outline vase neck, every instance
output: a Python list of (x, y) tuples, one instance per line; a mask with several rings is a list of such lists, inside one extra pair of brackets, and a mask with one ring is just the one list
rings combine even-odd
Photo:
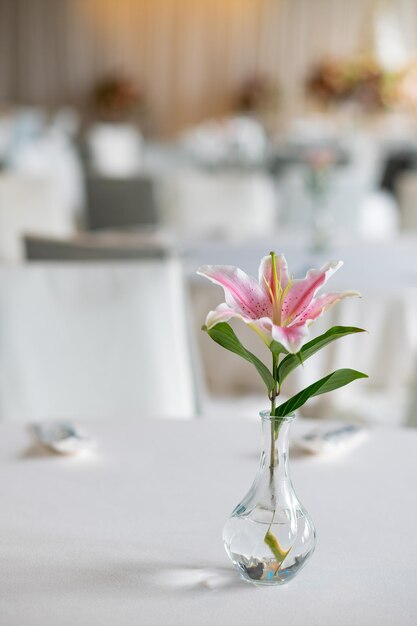
[(263, 415), (262, 420), (263, 450), (261, 460), (261, 472), (267, 474), (271, 480), (274, 480), (289, 477), (288, 461), (289, 441), (289, 434), (293, 418), (275, 418)]

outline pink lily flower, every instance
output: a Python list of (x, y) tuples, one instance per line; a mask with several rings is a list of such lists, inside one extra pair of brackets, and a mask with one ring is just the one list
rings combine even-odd
[(205, 326), (209, 329), (222, 322), (226, 322), (233, 318), (238, 318), (244, 322), (261, 336), (268, 347), (273, 340), (279, 343), (290, 353), (295, 353), (300, 350), (309, 332), (308, 327), (327, 310), (333, 305), (348, 296), (361, 296), (357, 291), (334, 292), (327, 294), (317, 295), (318, 291), (334, 273), (343, 265), (343, 261), (330, 261), (320, 269), (310, 269), (304, 279), (290, 279), (287, 262), (283, 254), (276, 256), (273, 252), (261, 260), (258, 280), (248, 275), (239, 268), (231, 266), (201, 266), (196, 273), (206, 277), (214, 283), (223, 287), (226, 301), (208, 313)]

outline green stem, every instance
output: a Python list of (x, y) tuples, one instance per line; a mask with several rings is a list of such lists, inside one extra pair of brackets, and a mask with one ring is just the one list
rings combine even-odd
[(275, 407), (276, 409), (276, 399), (280, 392), (280, 387), (277, 380), (278, 372), (279, 355), (273, 355), (272, 373), (274, 380), (274, 387), (271, 394), (271, 444), (270, 463), (269, 467), (270, 473), (271, 501), (273, 508), (272, 518), (263, 541), (267, 544), (277, 561), (277, 566), (274, 573), (275, 576), (289, 551), (283, 551), (277, 539), (271, 530), (275, 518), (276, 510), (276, 498), (274, 480), (274, 474), (276, 462), (275, 458), (276, 440), (278, 433), (276, 426)]
[(276, 398), (278, 394), (277, 391), (277, 375), (278, 357), (273, 354), (272, 357), (272, 373), (274, 381), (274, 387), (271, 394), (271, 413), (270, 411), (271, 416), (274, 415), (276, 406)]
[[(275, 415), (276, 402), (276, 398), (278, 394), (277, 387), (277, 375), (278, 357), (273, 353), (272, 373), (274, 380), (274, 387), (272, 391), (271, 398), (271, 416)], [(270, 470), (270, 479), (272, 483), (275, 464), (275, 419), (271, 419), (271, 445), (270, 464), (269, 468)]]

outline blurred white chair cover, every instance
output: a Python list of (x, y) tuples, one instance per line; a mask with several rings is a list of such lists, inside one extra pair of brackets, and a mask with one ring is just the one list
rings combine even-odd
[(0, 174), (0, 260), (11, 261), (17, 261), (22, 259), (24, 255), (23, 244), (23, 235), (28, 232), (41, 235), (60, 236), (67, 236), (74, 232), (73, 218), (67, 211), (61, 210), (61, 196), (54, 180), (49, 177), (36, 177), (6, 172)]
[(91, 127), (87, 135), (87, 143), (90, 161), (93, 172), (102, 176), (126, 177), (138, 174), (143, 167), (143, 140), (141, 135), (137, 128), (131, 124), (115, 123), (97, 123)]
[(196, 412), (192, 365), (188, 344), (181, 267), (174, 259), (123, 264), (43, 263), (17, 266), (0, 267), (0, 419), (28, 420), (52, 418), (112, 418), (154, 416), (189, 418)]
[(365, 196), (359, 207), (358, 218), (358, 227), (359, 233), (363, 239), (385, 240), (396, 236), (399, 231), (400, 221), (399, 210), (393, 197), (387, 191), (375, 191)]
[(398, 179), (396, 189), (400, 208), (401, 218), (401, 228), (404, 230), (410, 230), (417, 231), (417, 172), (404, 172)]
[(260, 236), (270, 233), (276, 222), (276, 197), (272, 181), (264, 174), (251, 172), (210, 173), (192, 169), (181, 172), (161, 183), (160, 194), (161, 216), (162, 224), (184, 238), (205, 238), (216, 237), (228, 239), (235, 239)]
[(319, 397), (314, 411), (315, 415), (334, 415), (348, 418), (352, 417), (370, 424), (405, 425), (407, 418), (407, 409), (413, 392), (414, 378), (414, 370), (417, 354), (417, 328), (415, 322), (415, 312), (417, 304), (417, 288), (393, 287), (385, 293), (370, 290), (363, 300), (347, 299), (330, 311), (330, 320), (325, 317), (317, 330), (323, 331), (330, 325), (353, 325), (366, 329), (368, 333), (344, 338), (328, 347), (327, 372), (346, 367), (360, 370), (368, 374), (368, 380), (341, 389), (336, 392)]

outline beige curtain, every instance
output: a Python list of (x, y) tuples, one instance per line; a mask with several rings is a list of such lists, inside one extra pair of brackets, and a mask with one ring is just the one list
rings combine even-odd
[(347, 55), (364, 46), (365, 28), (370, 19), (374, 0), (0, 0), (0, 99), (54, 106), (63, 102), (84, 103), (96, 80), (107, 73), (119, 70), (128, 74), (146, 91), (150, 118), (154, 128), (164, 135), (209, 116), (221, 114), (230, 109), (237, 90), (244, 80), (255, 72), (265, 73), (278, 78), (283, 91), (282, 112), (284, 119), (300, 113), (304, 105), (303, 84), (306, 73), (313, 62), (325, 53)]

